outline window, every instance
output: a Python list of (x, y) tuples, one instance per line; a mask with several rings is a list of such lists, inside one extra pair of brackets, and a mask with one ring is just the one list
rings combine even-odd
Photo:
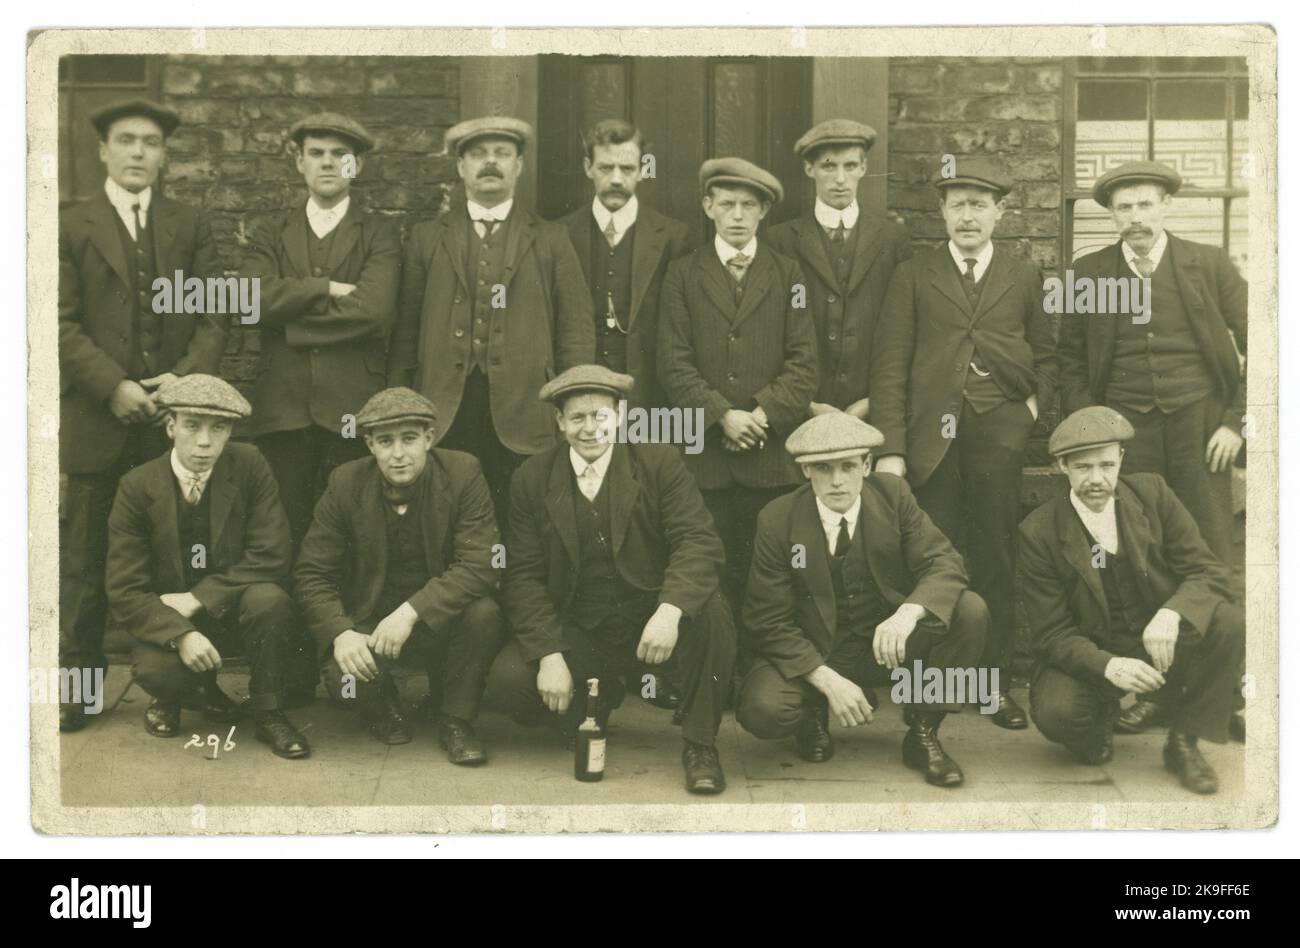
[(115, 100), (131, 97), (155, 98), (157, 94), (157, 57), (118, 55), (69, 55), (62, 56), (59, 62), (59, 104), (60, 126), (59, 155), (60, 205), (89, 196), (103, 185), (104, 169), (98, 158), (98, 138), (89, 121), (89, 115), (98, 108)]
[(1248, 152), (1248, 84), (1245, 58), (1154, 58), (1110, 57), (1074, 59), (1068, 88), (1073, 108), (1067, 119), (1065, 244), (1070, 261), (1117, 240), (1109, 212), (1092, 201), (1091, 189), (1100, 174), (1131, 160), (1157, 160), (1177, 169), (1184, 181), (1165, 223), (1168, 230), (1188, 239), (1225, 248), (1240, 270), (1245, 271), (1248, 223), (1247, 174), (1243, 174), (1243, 160)]

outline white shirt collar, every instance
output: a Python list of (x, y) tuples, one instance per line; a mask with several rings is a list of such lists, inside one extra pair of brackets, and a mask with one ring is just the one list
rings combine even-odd
[(105, 192), (110, 202), (114, 207), (127, 226), (129, 231), (134, 234), (135, 222), (132, 206), (138, 203), (146, 220), (152, 197), (152, 187), (147, 187), (139, 192), (129, 192), (110, 177), (105, 177)]
[(1102, 511), (1095, 512), (1088, 508), (1072, 489), (1070, 500), (1092, 538), (1113, 556), (1118, 552), (1119, 540), (1114, 495), (1110, 497)]
[(492, 208), (486, 208), (471, 199), (467, 199), (467, 209), (471, 220), (480, 221), (492, 220), (497, 221), (504, 221), (510, 213), (513, 203), (513, 197)]
[(569, 456), (575, 475), (581, 477), (586, 471), (589, 465), (593, 468), (598, 480), (602, 482), (612, 460), (614, 444), (610, 444), (604, 453), (593, 462), (589, 462), (582, 458), (574, 448), (570, 447)]
[(752, 262), (756, 253), (758, 244), (756, 236), (751, 238), (744, 248), (738, 250), (727, 242), (719, 235), (715, 235), (714, 245), (718, 256), (724, 267), (735, 256), (740, 253), (745, 253)]
[(824, 533), (827, 537), (828, 549), (833, 551), (837, 542), (841, 520), (847, 517), (850, 540), (855, 534), (861, 506), (861, 496), (858, 495), (849, 510), (841, 514), (830, 509), (819, 498), (815, 498)]
[(181, 463), (174, 447), (170, 454), (170, 461), (172, 470), (181, 488), (182, 495), (187, 497), (191, 481), (196, 475), (198, 478), (200, 496), (202, 496), (212, 472), (212, 468), (200, 473), (191, 472)]
[[(992, 258), (994, 251), (994, 243), (990, 240), (980, 252), (975, 255), (976, 263), (974, 270), (974, 277), (977, 282), (981, 280)], [(960, 272), (964, 273), (966, 269), (964, 259), (970, 255), (960, 250), (950, 239), (947, 245), (950, 254)]]
[(324, 208), (318, 205), (313, 195), (308, 197), (306, 205), (306, 215), (309, 223), (317, 238), (323, 238), (335, 228), (347, 214), (350, 203), (350, 193), (337, 204), (330, 208)]
[(856, 199), (847, 207), (841, 210), (834, 208), (817, 198), (814, 207), (814, 215), (819, 224), (824, 228), (831, 230), (837, 229), (842, 222), (845, 229), (851, 229), (856, 225), (859, 215), (859, 206)]
[(611, 212), (601, 203), (598, 197), (593, 197), (592, 211), (599, 230), (604, 231), (612, 218), (615, 231), (615, 244), (619, 243), (627, 230), (636, 222), (639, 204), (636, 196), (632, 195), (626, 203), (616, 211)]
[[(1153, 269), (1159, 265), (1168, 244), (1168, 234), (1163, 230), (1146, 256), (1151, 260)], [(1138, 255), (1126, 241), (1122, 241), (1122, 251), (1126, 261), (1132, 270), (1140, 275), (1134, 265), (1134, 261)]]

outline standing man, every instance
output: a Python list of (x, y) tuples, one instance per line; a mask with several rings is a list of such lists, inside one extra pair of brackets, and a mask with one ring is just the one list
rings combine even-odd
[(1112, 731), (1123, 693), (1163, 694), (1173, 717), (1163, 754), (1165, 766), (1191, 791), (1207, 795), (1218, 790), (1217, 774), (1197, 748), (1198, 737), (1221, 744), (1228, 738), (1232, 713), (1240, 706), (1237, 685), (1244, 653), (1244, 621), (1241, 609), (1231, 601), (1226, 566), (1209, 551), (1192, 516), (1161, 477), (1148, 473), (1119, 475), (1135, 430), (1122, 414), (1099, 406), (1076, 411), (1058, 426), (1048, 445), (1071, 489), (1038, 508), (1021, 524), (1021, 589), (1038, 656), (1030, 693), (1033, 720), (1046, 738), (1064, 744), (1083, 762), (1099, 766), (1112, 758)]
[(277, 479), (288, 516), (295, 555), (330, 473), (337, 465), (368, 453), (349, 413), (385, 385), (387, 337), (394, 318), (401, 260), (400, 241), (395, 224), (365, 214), (351, 199), (351, 184), (361, 172), (374, 140), (360, 124), (342, 115), (321, 112), (298, 121), (289, 129), (297, 168), (309, 191), (304, 202), (255, 229), (240, 274), (261, 280), (261, 350), (255, 395), (254, 436)]
[(1026, 443), (1041, 406), (1050, 405), (1056, 389), (1056, 355), (1052, 324), (1044, 309), (1042, 278), (1036, 266), (992, 244), (993, 232), (1005, 209), (1011, 185), (998, 169), (982, 159), (961, 159), (950, 176), (935, 179), (950, 241), (900, 264), (892, 281), (871, 359), (872, 418), (885, 436), (878, 470), (907, 476), (923, 509), (966, 556), (974, 589), (988, 604), (990, 627), (983, 664), (998, 671), (1003, 686), (992, 722), (1007, 729), (1026, 729), (1028, 718), (1006, 690), (1014, 626), (1016, 533), (1020, 517), (1020, 488)]
[(804, 173), (816, 184), (816, 199), (811, 212), (773, 227), (768, 236), (774, 248), (798, 261), (808, 281), (808, 301), (815, 328), (819, 357), (819, 382), (811, 409), (816, 414), (838, 409), (866, 421), (869, 407), (869, 374), (872, 341), (894, 266), (911, 256), (910, 240), (902, 225), (861, 210), (856, 190), (867, 169), (867, 154), (877, 137), (872, 127), (846, 119), (831, 119), (808, 130), (795, 145), (795, 151), (803, 160)]
[[(870, 474), (872, 450), (884, 441), (879, 431), (849, 415), (837, 412), (819, 415), (802, 424), (785, 443), (810, 483), (772, 502), (761, 512), (745, 606), (745, 622), (759, 656), (745, 679), (735, 716), (757, 738), (775, 739), (794, 735), (799, 756), (811, 762), (825, 762), (835, 753), (829, 719), (846, 728), (871, 723), (874, 708), (864, 688), (891, 682), (891, 670), (921, 662), (925, 669), (969, 669), (979, 659), (989, 616), (981, 597), (968, 590), (960, 555), (918, 506), (903, 480), (888, 474)], [(945, 713), (962, 710), (952, 694), (936, 704), (909, 704), (903, 714), (909, 729), (903, 741), (903, 763), (924, 772), (927, 783), (945, 787), (961, 785), (965, 775), (939, 742), (937, 731)]]
[(780, 182), (766, 170), (736, 157), (704, 161), (700, 173), (703, 208), (716, 227), (715, 239), (670, 265), (663, 291), (659, 352), (659, 377), (670, 403), (686, 410), (700, 410), (706, 435), (702, 452), (686, 455), (686, 464), (700, 488), (728, 555), (723, 587), (735, 614), (739, 616), (759, 509), (798, 483), (799, 471), (780, 447), (780, 440), (806, 418), (817, 385), (817, 358), (812, 320), (798, 305), (804, 281), (798, 263), (757, 239), (758, 224), (784, 195)]
[(165, 424), (173, 449), (123, 476), (110, 517), (107, 590), (113, 620), (137, 639), (132, 654), (134, 680), (153, 698), (145, 714), (145, 730), (158, 738), (179, 735), (182, 706), (204, 711), (210, 721), (238, 721), (242, 712), (219, 687), (216, 677), (229, 643), (239, 642), (250, 663), (248, 708), (253, 712), (255, 735), (279, 756), (293, 760), (311, 755), (308, 742), (281, 710), (298, 619), (286, 588), (290, 558), (289, 531), (274, 478), (265, 460), (253, 445), (228, 442), (235, 421), (250, 416), (250, 405), (231, 385), (210, 375), (193, 374), (169, 382), (157, 392), (158, 404), (168, 413)]
[(467, 119), (446, 132), (446, 151), (457, 156), (457, 170), (465, 188), (466, 206), (415, 227), (406, 245), (397, 319), (389, 351), (389, 385), (410, 385), (441, 407), (445, 419), (437, 441), (444, 448), (471, 453), (480, 460), (501, 524), (506, 522), (507, 487), (514, 468), (526, 457), (552, 447), (556, 435), (545, 405), (538, 404), (535, 393), (547, 380), (572, 365), (591, 363), (595, 348), (591, 296), (582, 277), (581, 266), (562, 226), (545, 222), (529, 210), (515, 207), (515, 189), (533, 133), (529, 124), (511, 117)]
[(554, 418), (566, 442), (524, 463), (512, 483), (509, 559), (504, 590), (505, 611), (517, 637), (503, 652), (498, 667), (521, 704), (537, 707), (540, 698), (570, 740), (581, 721), (582, 703), (574, 700), (575, 684), (599, 677), (603, 717), (622, 701), (622, 680), (642, 662), (657, 667), (676, 654), (683, 679), (683, 764), (688, 792), (713, 795), (726, 789), (715, 742), (735, 654), (735, 634), (730, 611), (718, 588), (725, 553), (698, 489), (676, 449), (668, 445), (613, 443), (620, 401), (635, 387), (633, 378), (593, 365), (571, 368), (543, 387), (539, 397), (553, 405)]
[(598, 122), (585, 137), (587, 153), (583, 160), (584, 171), (595, 187), (592, 202), (562, 219), (581, 264), (592, 298), (596, 344), (596, 363), (631, 376), (637, 381), (628, 396), (629, 404), (648, 408), (663, 405), (656, 378), (656, 353), (660, 289), (668, 264), (687, 250), (688, 226), (640, 204), (636, 193), (644, 144), (641, 132), (623, 120), (611, 119)]
[[(154, 279), (181, 271), (186, 279), (220, 277), (223, 269), (204, 214), (163, 197), (155, 186), (165, 161), (165, 140), (181, 123), (174, 110), (139, 99), (107, 105), (90, 116), (100, 140), (99, 155), (107, 170), (103, 191), (59, 213), (60, 474), (67, 482), (60, 513), (60, 667), (67, 669), (106, 669), (103, 640), (107, 606), (104, 585), (108, 517), (121, 475), (158, 455), (167, 447), (160, 427), (165, 419), (154, 397), (161, 383), (191, 372), (216, 373), (225, 345), (227, 325), (211, 314), (162, 316), (153, 309)], [(60, 707), (60, 730), (78, 730), (85, 725), (83, 704), (67, 704)]]
[(499, 610), (492, 597), (497, 581), (492, 559), (501, 553), (496, 521), (486, 485), (476, 459), (458, 452), (434, 449), (435, 406), (413, 391), (397, 387), (376, 393), (356, 416), (371, 456), (343, 464), (333, 472), (303, 544), (294, 573), (295, 594), (317, 645), (327, 691), (337, 700), (355, 705), (374, 739), (390, 745), (412, 740), (391, 666), (398, 662), (427, 670), (430, 695), (441, 695), (440, 710), (433, 704), (441, 744), (454, 765), (479, 765), (487, 758), (472, 725), (482, 695), (485, 675), (505, 636)]

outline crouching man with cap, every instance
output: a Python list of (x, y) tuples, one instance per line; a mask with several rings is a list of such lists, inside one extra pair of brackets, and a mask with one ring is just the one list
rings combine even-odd
[(1083, 763), (1103, 764), (1112, 757), (1112, 730), (1122, 694), (1160, 692), (1173, 717), (1163, 757), (1166, 766), (1193, 793), (1214, 793), (1218, 776), (1197, 748), (1198, 737), (1219, 743), (1227, 740), (1230, 719), (1238, 706), (1237, 682), (1244, 651), (1244, 621), (1241, 609), (1231, 601), (1226, 568), (1210, 551), (1190, 514), (1159, 474), (1120, 475), (1125, 443), (1134, 437), (1133, 427), (1118, 411), (1098, 406), (1077, 410), (1056, 428), (1048, 447), (1069, 479), (1071, 489), (1031, 513), (1021, 525), (1021, 589), (1038, 659), (1030, 690), (1032, 720), (1048, 739), (1065, 744)]
[[(810, 762), (825, 762), (835, 753), (828, 721), (850, 728), (872, 722), (874, 708), (863, 687), (890, 683), (895, 668), (969, 669), (978, 661), (987, 633), (988, 611), (982, 598), (970, 590), (960, 555), (920, 508), (903, 479), (889, 474), (871, 473), (871, 451), (885, 441), (880, 432), (851, 415), (838, 412), (815, 416), (798, 427), (784, 445), (810, 483), (768, 504), (760, 514), (743, 616), (758, 657), (745, 679), (736, 714), (739, 723), (758, 738), (775, 739), (795, 735), (798, 754)], [(965, 780), (960, 767), (944, 750), (936, 733), (946, 712), (961, 710), (961, 698), (944, 694), (945, 703), (908, 705), (903, 716), (910, 727), (903, 741), (903, 761), (936, 786), (958, 786)]]
[(735, 654), (735, 631), (730, 611), (719, 587), (725, 552), (700, 493), (675, 446), (613, 443), (619, 402), (634, 387), (633, 378), (588, 364), (570, 369), (542, 387), (540, 397), (554, 405), (556, 422), (566, 442), (523, 463), (512, 480), (504, 605), (516, 638), (498, 660), (499, 673), (524, 707), (539, 708), (539, 697), (568, 738), (581, 722), (582, 700), (574, 701), (574, 686), (598, 677), (603, 717), (622, 700), (622, 678), (644, 663), (659, 666), (676, 653), (682, 689), (685, 782), (690, 793), (713, 794), (725, 790), (725, 779), (714, 745)]
[(163, 384), (157, 394), (158, 405), (169, 412), (165, 432), (174, 444), (171, 451), (134, 469), (121, 480), (110, 517), (106, 586), (112, 620), (136, 637), (132, 658), (134, 679), (153, 697), (144, 717), (148, 733), (167, 738), (179, 734), (181, 707), (203, 711), (210, 721), (238, 721), (243, 712), (216, 684), (227, 646), (240, 641), (250, 664), (248, 708), (253, 712), (256, 737), (283, 758), (309, 757), (309, 743), (280, 710), (286, 665), (297, 619), (287, 586), (290, 551), (289, 529), (271, 470), (255, 446), (228, 442), (234, 421), (251, 415), (249, 403), (230, 384), (210, 375), (191, 374)]
[(496, 581), (492, 558), (501, 552), (491, 497), (477, 460), (466, 454), (433, 448), (436, 417), (433, 403), (408, 388), (388, 388), (371, 397), (356, 417), (371, 456), (345, 463), (334, 470), (305, 537), (294, 572), (294, 588), (323, 661), (325, 685), (333, 698), (357, 706), (372, 736), (389, 745), (412, 740), (392, 671), (394, 664), (414, 664), (427, 671), (437, 720), (440, 740), (453, 764), (478, 765), (487, 759), (470, 722), (476, 716), (488, 667), (501, 645), (503, 629), (499, 610), (492, 597)]

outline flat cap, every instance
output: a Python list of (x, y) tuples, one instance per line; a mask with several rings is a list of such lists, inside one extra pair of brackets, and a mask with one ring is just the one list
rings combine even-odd
[(992, 191), (1000, 196), (1004, 196), (1012, 190), (1012, 183), (1001, 167), (985, 158), (957, 157), (952, 176), (945, 176), (946, 164), (942, 165), (940, 171), (933, 181), (934, 185), (941, 190), (950, 187), (959, 186), (980, 188)]
[(301, 146), (306, 135), (310, 133), (324, 133), (336, 135), (352, 143), (356, 154), (362, 154), (372, 149), (375, 143), (369, 132), (358, 122), (342, 114), (330, 112), (322, 112), (302, 117), (289, 128), (289, 139)]
[(548, 402), (557, 403), (568, 394), (581, 391), (596, 391), (611, 394), (617, 398), (626, 395), (634, 385), (634, 377), (615, 372), (603, 366), (592, 364), (572, 366), (543, 385), (539, 392), (539, 399)]
[(711, 185), (721, 185), (744, 186), (757, 191), (772, 203), (778, 203), (784, 196), (783, 186), (775, 176), (758, 166), (741, 158), (731, 157), (707, 159), (700, 168), (699, 176), (701, 191), (706, 193)]
[(171, 410), (232, 419), (248, 418), (252, 413), (251, 405), (231, 384), (215, 376), (196, 373), (179, 377), (162, 385), (157, 394), (157, 401), (161, 407)]
[(810, 129), (795, 142), (794, 150), (797, 155), (807, 158), (813, 150), (826, 146), (846, 146), (859, 145), (868, 150), (872, 147), (877, 137), (876, 131), (870, 126), (848, 119), (837, 118), (821, 122)]
[(1113, 409), (1102, 406), (1090, 406), (1074, 412), (1058, 425), (1049, 439), (1048, 448), (1050, 454), (1057, 457), (1070, 453), (1113, 443), (1123, 443), (1135, 437), (1135, 430), (1125, 417)]
[(448, 130), (445, 136), (445, 146), (448, 154), (459, 155), (464, 148), (474, 140), (487, 136), (504, 137), (515, 141), (522, 153), (533, 139), (534, 132), (531, 125), (523, 120), (501, 116), (490, 116), (470, 119), (458, 123)]
[(1095, 201), (1105, 207), (1110, 207), (1110, 195), (1114, 187), (1145, 183), (1157, 183), (1163, 185), (1168, 193), (1172, 195), (1178, 191), (1182, 184), (1182, 178), (1176, 170), (1169, 166), (1159, 162), (1149, 161), (1131, 161), (1123, 164), (1103, 174), (1094, 184), (1093, 195)]
[(181, 123), (178, 113), (171, 109), (153, 101), (141, 98), (132, 98), (112, 102), (92, 112), (89, 119), (101, 138), (106, 138), (109, 128), (114, 121), (130, 117), (144, 117), (155, 121), (162, 129), (164, 137), (169, 137)]
[(408, 387), (393, 387), (377, 392), (365, 404), (356, 416), (357, 427), (363, 431), (377, 426), (407, 421), (415, 421), (431, 425), (436, 424), (436, 411), (434, 405), (422, 395)]
[(884, 443), (884, 436), (880, 431), (852, 415), (837, 411), (818, 415), (804, 422), (790, 434), (785, 443), (785, 448), (798, 464), (810, 463), (863, 455)]

